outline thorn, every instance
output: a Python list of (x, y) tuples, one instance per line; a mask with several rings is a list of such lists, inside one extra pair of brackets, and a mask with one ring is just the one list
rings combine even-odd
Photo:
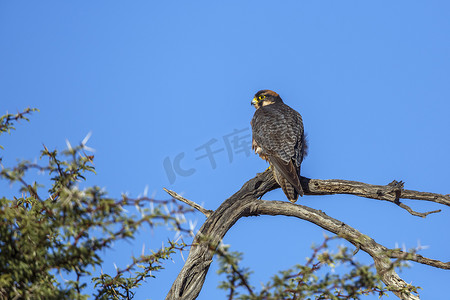
[(146, 197), (147, 197), (148, 193), (148, 190), (149, 188), (147, 184), (144, 189), (143, 196)]
[(88, 133), (82, 141), (81, 144), (83, 146), (85, 146), (88, 141), (92, 135), (92, 131), (88, 132)]
[(67, 148), (70, 150), (72, 150), (72, 147), (68, 139), (64, 140), (66, 141)]

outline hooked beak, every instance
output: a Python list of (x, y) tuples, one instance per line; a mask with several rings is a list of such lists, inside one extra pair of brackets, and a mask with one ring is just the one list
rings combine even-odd
[(258, 101), (256, 97), (255, 96), (251, 102), (251, 105), (254, 105), (258, 104)]

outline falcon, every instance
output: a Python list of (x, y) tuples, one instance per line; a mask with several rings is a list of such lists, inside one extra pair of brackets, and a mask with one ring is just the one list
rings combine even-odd
[(303, 123), (301, 115), (296, 111), (284, 103), (280, 96), (276, 92), (269, 90), (261, 90), (256, 93), (251, 103), (256, 109), (253, 117), (251, 121), (252, 133), (252, 149), (263, 159), (269, 162), (274, 178), (280, 186), (290, 202), (295, 203), (299, 196), (303, 196), (303, 190), (300, 183), (300, 167), (306, 152), (307, 147), (305, 139)]

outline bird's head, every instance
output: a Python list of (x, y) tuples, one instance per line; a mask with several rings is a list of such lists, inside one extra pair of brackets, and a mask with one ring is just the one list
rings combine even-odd
[(260, 107), (272, 104), (278, 102), (282, 102), (282, 100), (279, 95), (275, 92), (270, 90), (259, 90), (255, 95), (252, 101), (251, 100), (251, 105), (254, 105), (256, 109), (260, 108)]

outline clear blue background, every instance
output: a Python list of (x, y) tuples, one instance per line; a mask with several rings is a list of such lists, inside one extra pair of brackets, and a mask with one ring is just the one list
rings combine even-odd
[[(214, 138), (213, 150), (225, 148), (223, 137), (237, 130), (248, 128), (253, 112), (250, 101), (256, 91), (269, 88), (279, 93), (286, 103), (302, 113), (310, 144), (310, 153), (303, 165), (303, 174), (311, 178), (356, 180), (376, 184), (386, 184), (395, 179), (405, 181), (407, 189), (449, 194), (450, 64), (450, 2), (446, 1), (344, 1), (131, 1), (0, 1), (0, 113), (15, 112), (28, 106), (40, 108), (41, 112), (33, 115), (29, 124), (21, 124), (13, 135), (1, 137), (3, 165), (12, 166), (16, 159), (35, 159), (44, 142), (48, 148), (65, 149), (65, 138), (76, 144), (92, 131), (88, 146), (96, 149), (95, 165), (98, 175), (89, 177), (89, 183), (104, 187), (116, 198), (124, 191), (135, 197), (148, 186), (149, 194), (161, 199), (168, 199), (161, 187), (172, 189), (210, 209), (215, 209), (247, 180), (268, 166), (259, 157), (234, 151), (231, 162), (226, 149), (215, 154), (216, 168), (196, 149)], [(299, 203), (318, 209), (356, 228), (387, 247), (428, 245), (421, 255), (445, 261), (450, 261), (450, 209), (436, 204), (404, 201), (419, 211), (443, 209), (441, 213), (420, 219), (389, 203), (349, 196), (304, 196)], [(243, 264), (255, 270), (252, 283), (257, 288), (277, 271), (305, 261), (312, 243), (322, 241), (323, 229), (293, 218), (263, 216), (242, 219), (229, 231), (224, 241), (231, 249), (245, 252)], [(416, 264), (400, 274), (406, 281), (424, 287), (422, 299), (446, 299), (450, 272)], [(132, 253), (140, 254), (143, 242), (146, 249), (157, 249), (172, 233), (145, 230), (134, 243), (117, 244), (115, 249), (105, 253), (104, 271), (114, 271), (113, 262), (123, 267)], [(182, 256), (174, 255), (174, 263), (168, 261), (165, 269), (139, 289), (135, 299), (163, 299), (183, 264)], [(178, 175), (171, 184), (162, 162), (167, 158), (172, 161), (179, 153), (185, 153), (180, 167), (196, 170), (190, 177)], [(217, 290), (217, 265), (214, 261), (199, 299), (225, 299), (225, 293)], [(286, 200), (281, 190), (266, 194), (265, 199)], [(18, 187), (1, 184), (2, 193), (10, 193)], [(359, 252), (356, 256), (359, 260), (370, 261), (366, 254)], [(197, 215), (197, 230), (205, 218)]]

